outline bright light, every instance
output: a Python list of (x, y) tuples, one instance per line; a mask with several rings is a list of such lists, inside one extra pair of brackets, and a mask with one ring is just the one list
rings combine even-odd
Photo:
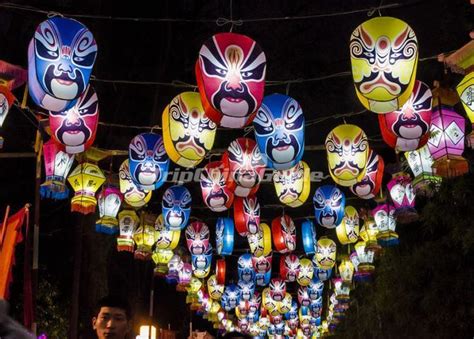
[[(143, 325), (140, 327), (139, 334), (136, 338), (137, 339), (156, 339), (157, 337), (157, 328), (154, 326), (147, 325)], [(150, 328), (151, 330), (151, 336), (150, 333)]]

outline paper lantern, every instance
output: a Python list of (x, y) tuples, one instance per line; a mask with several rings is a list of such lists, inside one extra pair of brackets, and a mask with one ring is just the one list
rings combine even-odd
[(327, 136), (325, 143), (327, 154), (328, 165), (330, 174), (334, 181), (342, 186), (349, 187), (362, 180), (365, 175), (369, 152), (368, 140), (364, 131), (357, 126), (348, 124), (336, 126)]
[(272, 94), (264, 98), (262, 105), (258, 111), (253, 123), (257, 143), (261, 153), (265, 156), (268, 167), (278, 170), (287, 170), (296, 165), (301, 159), (303, 155), (305, 142), (304, 138), (305, 120), (302, 109), (297, 101), (288, 96), (280, 94)]
[(74, 197), (71, 200), (71, 211), (86, 214), (93, 213), (96, 207), (97, 201), (95, 197), (96, 192), (105, 181), (105, 176), (97, 165), (89, 163), (81, 163), (69, 174), (68, 181), (72, 187), (75, 193)]
[(214, 212), (221, 212), (227, 210), (232, 205), (234, 198), (234, 193), (226, 184), (226, 173), (227, 171), (224, 167), (222, 161), (214, 161), (216, 162), (211, 162), (204, 167), (200, 175), (200, 183), (203, 200), (207, 207)]
[(440, 176), (435, 175), (432, 167), (434, 162), (428, 147), (428, 144), (414, 151), (405, 152), (405, 156), (414, 176), (412, 184), (416, 193), (422, 193), (420, 194), (430, 195), (431, 189), (438, 187), (442, 180)]
[(322, 298), (324, 286), (324, 282), (313, 279), (314, 280), (311, 280), (307, 287), (308, 294), (311, 301), (314, 301), (319, 300)]
[(249, 233), (253, 234), (257, 233), (259, 229), (260, 219), (260, 206), (256, 196), (250, 196), (244, 198), (236, 197), (234, 203), (234, 219), (235, 227), (237, 231), (241, 236), (245, 236)]
[(280, 257), (280, 277), (285, 280), (284, 281), (288, 282), (292, 282), (296, 281), (300, 268), (300, 262), (298, 256), (297, 256), (293, 254), (287, 254), (285, 255)]
[(98, 201), (99, 213), (100, 219), (96, 221), (96, 232), (108, 234), (115, 234), (119, 232), (118, 225), (117, 215), (121, 205), (122, 200), (122, 196), (118, 188), (112, 187), (107, 187), (102, 190), (98, 196)]
[(327, 270), (332, 268), (335, 264), (336, 256), (336, 245), (334, 241), (330, 239), (325, 237), (321, 237), (317, 243), (317, 250), (315, 255), (317, 267)]
[[(457, 86), (456, 89), (465, 111), (471, 123), (474, 127), (474, 72), (470, 72), (463, 78)], [(468, 137), (469, 142), (472, 149), (474, 146), (474, 132), (472, 132)]]
[[(177, 281), (179, 276), (179, 272), (182, 270), (184, 263), (181, 258), (178, 254), (175, 254), (168, 263), (168, 274), (166, 275), (166, 279), (168, 283), (173, 283)], [(197, 281), (200, 283), (199, 279)]]
[(271, 255), (258, 257), (252, 256), (252, 265), (254, 270), (258, 275), (258, 273), (262, 274), (271, 273), (272, 265), (272, 258), (273, 258), (272, 254), (269, 254)]
[(129, 160), (125, 159), (121, 165), (119, 171), (119, 181), (120, 191), (123, 195), (125, 202), (132, 207), (138, 208), (142, 207), (148, 203), (151, 198), (152, 194), (152, 190), (146, 190), (142, 188), (135, 184), (131, 177), (129, 170)]
[(240, 128), (251, 122), (255, 113), (262, 103), (264, 92), (266, 64), (266, 57), (259, 45), (252, 39), (244, 35), (232, 33), (218, 33), (204, 43), (201, 47), (195, 69), (198, 87), (206, 115), (217, 124), (229, 128)]
[(192, 200), (191, 195), (187, 188), (183, 186), (179, 185), (169, 187), (163, 194), (162, 207), (162, 212), (164, 220), (165, 225), (170, 228), (174, 230), (179, 230), (184, 228), (188, 223), (191, 211), (191, 206)]
[(234, 223), (232, 219), (223, 217), (217, 219), (216, 226), (216, 250), (218, 255), (231, 255), (233, 251), (234, 243)]
[(129, 144), (129, 165), (131, 177), (135, 184), (139, 185), (142, 189), (152, 190), (157, 189), (162, 186), (168, 174), (169, 160), (165, 150), (162, 137), (160, 135), (153, 133), (143, 133), (134, 137)]
[(68, 198), (69, 191), (65, 184), (66, 177), (72, 166), (74, 160), (74, 156), (62, 151), (58, 145), (51, 139), (49, 141), (43, 144), (43, 153), (46, 177), (45, 182), (40, 187), (40, 194), (42, 198), (51, 198), (60, 200)]
[(247, 138), (239, 138), (233, 141), (232, 141), (227, 150), (222, 157), (222, 161), (227, 172), (226, 184), (229, 189), (234, 192), (235, 196), (240, 197), (246, 197), (254, 194), (257, 192), (265, 171), (265, 164), (261, 154), (254, 140)]
[(364, 241), (359, 241), (354, 247), (357, 255), (358, 261), (356, 276), (363, 274), (371, 275), (375, 271), (374, 260), (375, 254), (373, 250), (369, 249)]
[(119, 224), (119, 230), (120, 232), (117, 238), (117, 249), (119, 252), (122, 251), (133, 252), (135, 243), (133, 239), (133, 235), (136, 228), (138, 227), (140, 220), (135, 211), (131, 210), (123, 210), (118, 214)]
[(225, 284), (226, 270), (226, 264), (225, 259), (218, 259), (216, 262), (216, 274), (217, 280), (219, 284)]
[(285, 214), (272, 220), (272, 232), (275, 249), (280, 253), (286, 253), (291, 252), (296, 249), (296, 229), (293, 220), (287, 215)]
[(342, 259), (340, 264), (338, 268), (339, 268), (340, 278), (341, 276), (342, 281), (348, 284), (350, 284), (352, 281), (353, 276), (354, 272), (354, 266), (351, 261), (346, 258)]
[(468, 172), (469, 167), (467, 161), (461, 156), (464, 150), (465, 130), (465, 119), (454, 111), (451, 107), (439, 105), (433, 111), (432, 122), (428, 144), (429, 149), (434, 161), (433, 165), (436, 175), (447, 177), (459, 176)]
[(154, 217), (150, 214), (142, 214), (141, 218), (141, 222), (139, 226), (134, 230), (133, 238), (136, 244), (136, 248), (134, 254), (134, 258), (141, 260), (150, 260), (152, 253), (152, 247), (156, 240), (155, 236), (154, 221)]
[(172, 250), (168, 249), (160, 249), (156, 247), (155, 248), (154, 252), (153, 250), (152, 258), (153, 262), (158, 266), (162, 266), (166, 269), (163, 271), (159, 271), (159, 273), (163, 273), (163, 275), (167, 273), (168, 269), (168, 264), (174, 254)]
[(329, 185), (325, 185), (316, 189), (313, 199), (313, 201), (315, 212), (315, 218), (319, 225), (331, 229), (340, 224), (344, 216), (345, 200), (345, 195), (341, 190), (334, 186)]
[(47, 110), (56, 111), (61, 111), (69, 108), (74, 102), (85, 90), (88, 84), (97, 53), (97, 46), (92, 33), (81, 23), (75, 20), (56, 16), (48, 19), (37, 26), (34, 36), (30, 42), (28, 50), (28, 83), (30, 95), (37, 105)]
[(93, 87), (89, 85), (72, 107), (63, 111), (49, 111), (49, 122), (51, 130), (51, 135), (55, 142), (63, 146), (66, 152), (72, 154), (83, 152), (88, 149), (94, 142), (99, 121), (99, 114), (98, 97)]
[(228, 304), (228, 308), (232, 309), (236, 307), (240, 301), (241, 297), (241, 293), (239, 288), (234, 284), (232, 284), (225, 287), (224, 293), (221, 300), (225, 300)]
[(251, 281), (244, 281), (240, 280), (238, 283), (238, 286), (241, 292), (241, 299), (245, 301), (250, 301), (251, 299), (254, 295), (255, 291), (255, 282)]
[(172, 250), (176, 248), (178, 244), (180, 239), (180, 235), (181, 231), (179, 230), (172, 230), (166, 227), (164, 223), (163, 215), (161, 213), (156, 219), (154, 225), (156, 242), (155, 247), (159, 249), (168, 249)]
[(395, 210), (393, 206), (389, 204), (384, 204), (376, 207), (372, 212), (375, 222), (378, 228), (378, 232), (377, 237), (379, 243), (383, 246), (390, 246), (398, 244), (398, 235), (395, 231), (396, 227)]
[(184, 92), (175, 97), (163, 112), (162, 116), (163, 136), (166, 152), (172, 161), (181, 166), (189, 168), (198, 165), (212, 148), (214, 142), (217, 125), (205, 115), (202, 105), (199, 93), (191, 92)]
[(208, 250), (209, 246), (209, 230), (208, 226), (204, 223), (199, 221), (196, 221), (189, 224), (186, 228), (185, 236), (188, 248), (191, 254), (196, 255), (203, 254)]
[(284, 204), (291, 207), (299, 207), (307, 200), (310, 190), (310, 170), (308, 165), (304, 161), (300, 161), (293, 167), (286, 170), (276, 170), (273, 175), (273, 181), (276, 193), (280, 201)]
[(192, 260), (191, 261), (192, 265), (193, 275), (198, 278), (204, 278), (208, 276), (210, 272), (210, 269), (212, 261), (212, 250), (207, 250), (209, 251), (203, 254), (195, 255), (191, 256)]
[(292, 306), (292, 297), (290, 293), (286, 293), (282, 301), (278, 303), (277, 307), (278, 311), (281, 315), (284, 315), (290, 311)]
[(351, 243), (355, 243), (358, 239), (359, 233), (359, 216), (357, 211), (354, 207), (350, 206), (346, 206), (342, 223), (336, 227), (336, 234), (340, 243), (346, 245)]
[(15, 97), (13, 95), (7, 87), (0, 84), (0, 128), (2, 127), (5, 120), (8, 114), (10, 109), (15, 101)]
[(418, 216), (416, 211), (414, 207), (415, 205), (415, 195), (413, 187), (411, 178), (408, 174), (404, 173), (395, 173), (392, 178), (387, 185), (388, 190), (394, 207), (395, 207), (395, 214), (398, 221), (402, 223), (408, 223), (417, 220)]
[(379, 231), (376, 223), (373, 217), (367, 217), (361, 229), (360, 230), (360, 236), (362, 239), (366, 244), (366, 249), (374, 251), (375, 254), (379, 254), (381, 250), (381, 246), (377, 244), (377, 235)]
[(357, 96), (366, 109), (376, 113), (386, 113), (399, 109), (409, 98), (414, 87), (418, 60), (418, 44), (416, 36), (411, 27), (401, 20), (389, 17), (376, 17), (366, 21), (357, 27), (353, 32), (350, 39), (350, 53), (353, 79)]
[(254, 234), (248, 233), (247, 238), (251, 254), (255, 256), (266, 256), (270, 254), (272, 250), (272, 244), (271, 237), (272, 239), (271, 231), (270, 227), (266, 223), (261, 223), (258, 232)]
[(303, 247), (306, 255), (311, 255), (315, 254), (317, 238), (316, 240), (316, 230), (313, 223), (309, 220), (308, 219), (304, 221), (303, 222), (301, 228)]
[(382, 182), (384, 171), (384, 163), (383, 158), (376, 153), (372, 150), (370, 150), (366, 173), (362, 180), (356, 183), (350, 187), (351, 192), (357, 196), (362, 199), (372, 199), (379, 193)]
[(221, 284), (220, 285), (217, 281), (216, 275), (211, 275), (207, 281), (207, 285), (209, 294), (212, 299), (216, 300), (220, 300), (223, 294), (225, 286)]
[(340, 300), (345, 301), (343, 300), (347, 300), (351, 297), (349, 295), (350, 293), (350, 287), (344, 283), (342, 279), (340, 278), (334, 278), (333, 280), (334, 288), (334, 292), (338, 301)]
[(281, 279), (277, 278), (273, 278), (270, 282), (269, 289), (269, 294), (272, 299), (278, 302), (283, 300), (286, 294), (286, 286), (285, 282)]
[(314, 277), (318, 279), (320, 281), (325, 281), (329, 279), (331, 277), (332, 273), (332, 269), (326, 269), (318, 267), (317, 263), (317, 259), (316, 254), (313, 258), (314, 273)]
[(300, 258), (300, 269), (297, 275), (297, 282), (302, 286), (308, 286), (312, 279), (314, 274), (314, 271), (312, 263), (310, 259), (306, 258), (302, 258), (301, 260)]
[(411, 96), (403, 105), (401, 109), (378, 116), (380, 129), (384, 140), (388, 145), (397, 151), (413, 151), (426, 144), (429, 137), (429, 130), (431, 122), (432, 110), (432, 94), (430, 88), (423, 82), (416, 80)]
[(238, 274), (239, 280), (246, 281), (246, 282), (255, 280), (255, 272), (253, 268), (252, 261), (252, 255), (251, 255), (247, 253), (240, 256), (237, 263), (238, 265)]

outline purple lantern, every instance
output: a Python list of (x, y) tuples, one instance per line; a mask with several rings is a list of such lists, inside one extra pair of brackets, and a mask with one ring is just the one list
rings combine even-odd
[(374, 219), (379, 231), (377, 234), (377, 239), (380, 245), (384, 247), (396, 245), (398, 244), (398, 235), (395, 231), (396, 227), (395, 211), (395, 207), (387, 203), (382, 205), (377, 206), (372, 212)]
[(408, 223), (417, 220), (418, 216), (414, 207), (415, 205), (415, 193), (412, 184), (412, 179), (408, 174), (404, 173), (396, 173), (391, 180), (387, 185), (392, 202), (395, 208), (395, 212), (397, 220), (402, 223)]

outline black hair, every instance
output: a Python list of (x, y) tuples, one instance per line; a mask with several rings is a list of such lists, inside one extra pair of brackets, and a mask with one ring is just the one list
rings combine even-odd
[(131, 308), (129, 302), (121, 296), (109, 295), (100, 299), (96, 306), (95, 313), (94, 317), (98, 315), (102, 307), (111, 307), (118, 308), (124, 310), (128, 321), (129, 320), (130, 320), (132, 316)]

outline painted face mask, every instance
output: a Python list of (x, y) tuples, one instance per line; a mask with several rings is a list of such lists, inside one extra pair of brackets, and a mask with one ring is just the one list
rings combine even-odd
[(378, 113), (386, 113), (399, 109), (409, 98), (414, 86), (418, 59), (418, 43), (414, 31), (404, 22), (398, 19), (389, 17), (375, 17), (358, 26), (351, 35), (350, 42), (350, 53), (353, 78), (357, 96), (361, 102), (368, 110)]
[(276, 218), (272, 221), (272, 231), (275, 248), (278, 252), (283, 253), (291, 252), (296, 249), (296, 229), (293, 220), (288, 215), (284, 215)]
[(49, 118), (52, 137), (57, 143), (63, 145), (67, 153), (73, 154), (83, 152), (91, 146), (95, 139), (97, 127), (99, 119), (99, 111), (97, 94), (91, 86), (88, 86), (85, 92), (79, 98), (71, 108), (65, 111), (57, 112), (50, 111)]
[(258, 111), (253, 123), (255, 131), (256, 140), (261, 152), (266, 158), (268, 167), (278, 170), (283, 170), (288, 169), (294, 166), (301, 160), (304, 150), (304, 127), (305, 121), (302, 109), (297, 101), (285, 95), (277, 94), (272, 94), (264, 98), (262, 105)]
[(239, 280), (245, 281), (246, 282), (253, 281), (255, 278), (255, 272), (252, 265), (252, 256), (249, 254), (244, 254), (239, 257), (238, 262), (238, 272)]
[(324, 287), (324, 283), (321, 281), (316, 281), (313, 279), (308, 286), (307, 289), (309, 297), (312, 301), (318, 300), (322, 295)]
[(359, 235), (359, 216), (357, 211), (354, 207), (350, 206), (346, 206), (344, 213), (344, 217), (342, 223), (336, 227), (336, 232), (339, 242), (344, 245), (357, 242)]
[(300, 261), (300, 270), (298, 275), (297, 276), (297, 282), (302, 286), (308, 286), (313, 278), (314, 272), (313, 266), (311, 260), (307, 258), (302, 258)]
[(371, 199), (375, 197), (378, 193), (380, 189), (382, 183), (384, 168), (384, 163), (383, 158), (376, 153), (372, 150), (370, 150), (366, 173), (360, 182), (358, 182), (350, 187), (351, 192), (356, 195), (360, 198), (365, 199)]
[(282, 203), (291, 207), (299, 207), (307, 200), (310, 190), (310, 170), (308, 165), (304, 161), (300, 161), (293, 167), (286, 170), (278, 170), (273, 173), (273, 181), (276, 193), (279, 199)]
[(313, 198), (313, 202), (315, 211), (315, 218), (319, 225), (331, 229), (336, 227), (341, 222), (344, 215), (345, 201), (345, 194), (335, 186), (325, 185), (320, 187), (316, 190)]
[(474, 72), (471, 72), (466, 75), (456, 87), (456, 90), (459, 96), (469, 120), (474, 124)]
[(317, 249), (315, 257), (316, 259), (316, 263), (319, 268), (326, 269), (331, 269), (335, 265), (336, 255), (336, 245), (334, 241), (328, 238), (320, 238), (317, 243)]
[(252, 196), (244, 198), (236, 197), (234, 204), (234, 218), (235, 226), (238, 232), (241, 236), (245, 236), (249, 233), (254, 234), (259, 231), (260, 217), (260, 206), (256, 197), (257, 196)]
[(255, 289), (255, 285), (254, 281), (242, 281), (242, 280), (238, 282), (238, 286), (241, 291), (241, 294), (242, 300), (249, 301), (252, 297), (254, 295)]
[(328, 135), (325, 142), (329, 171), (331, 176), (336, 183), (347, 187), (352, 185), (361, 180), (365, 174), (369, 151), (368, 139), (364, 131), (357, 126), (348, 124), (336, 126)]
[(251, 122), (256, 111), (260, 106), (263, 98), (265, 81), (266, 57), (259, 45), (252, 39), (243, 35), (232, 33), (218, 33), (204, 43), (201, 47), (195, 69), (198, 86), (204, 108), (207, 116), (217, 124), (229, 128), (240, 128)]
[(169, 159), (165, 150), (162, 137), (160, 135), (152, 133), (143, 133), (134, 137), (130, 143), (129, 148), (129, 160), (130, 172), (133, 181), (144, 189), (153, 190), (162, 186), (167, 176), (169, 164)]
[(234, 199), (234, 194), (230, 188), (226, 186), (226, 171), (222, 162), (220, 161), (216, 161), (208, 164), (204, 167), (200, 175), (200, 183), (203, 200), (208, 208), (215, 212), (221, 212), (226, 210), (231, 206)]
[(184, 92), (175, 97), (163, 112), (162, 116), (164, 145), (167, 153), (172, 161), (181, 166), (189, 168), (198, 165), (212, 148), (214, 142), (217, 125), (207, 117), (204, 113), (199, 94), (192, 92)]
[(66, 18), (54, 17), (39, 24), (30, 43), (29, 52), (29, 63), (28, 82), (31, 95), (36, 104), (48, 110), (61, 111), (70, 107), (74, 102), (85, 90), (88, 84), (97, 53), (97, 45), (91, 32), (82, 24), (78, 21)]
[(426, 144), (429, 138), (429, 133), (431, 122), (432, 108), (432, 93), (429, 87), (424, 83), (417, 80), (410, 97), (400, 109), (383, 115), (379, 115), (379, 124), (383, 139), (388, 145), (398, 151), (412, 151), (417, 149)]
[(234, 221), (230, 218), (218, 218), (216, 224), (216, 250), (218, 255), (231, 255), (233, 251), (234, 243)]
[(7, 87), (0, 84), (0, 128), (1, 128), (5, 119), (8, 114), (9, 111), (15, 100), (15, 98), (8, 88)]
[(307, 306), (309, 305), (311, 301), (309, 297), (308, 291), (306, 286), (299, 286), (298, 291), (298, 301), (301, 307), (302, 306)]
[(202, 278), (206, 277), (209, 273), (212, 260), (212, 252), (208, 250), (209, 251), (204, 254), (196, 255), (192, 255), (191, 258), (192, 267), (194, 276), (198, 278)]
[(270, 291), (269, 293), (271, 298), (276, 301), (278, 302), (282, 301), (286, 294), (286, 283), (281, 279), (277, 278), (273, 278), (270, 282), (269, 289), (270, 287)]
[(231, 285), (226, 286), (223, 297), (224, 299), (224, 296), (228, 303), (228, 306), (232, 309), (236, 307), (239, 303), (241, 299), (241, 294), (240, 290), (235, 284), (231, 284)]
[(161, 214), (156, 218), (154, 228), (155, 226), (155, 236), (156, 240), (155, 244), (155, 248), (160, 249), (168, 249), (173, 250), (178, 244), (181, 232), (178, 230), (176, 231), (166, 228), (163, 221), (163, 217)]
[(165, 191), (163, 195), (162, 206), (162, 211), (164, 222), (166, 226), (172, 229), (182, 229), (187, 225), (191, 211), (191, 206), (192, 200), (191, 195), (187, 188), (183, 186), (176, 185), (169, 188)]
[(124, 201), (131, 206), (139, 208), (143, 206), (148, 203), (151, 198), (152, 192), (153, 191), (145, 190), (135, 184), (131, 178), (129, 170), (129, 161), (127, 158), (121, 165), (119, 171), (119, 183), (120, 191), (124, 197)]
[(222, 155), (222, 161), (226, 169), (229, 171), (227, 177), (227, 186), (237, 197), (246, 197), (256, 193), (265, 171), (265, 164), (263, 161), (262, 156), (254, 140), (247, 138), (238, 138), (229, 145), (228, 150)]
[(286, 254), (288, 255), (281, 256), (280, 259), (280, 277), (286, 281), (287, 282), (292, 282), (296, 281), (300, 268), (300, 262), (298, 256), (297, 256), (293, 254)]
[(207, 285), (209, 294), (212, 299), (216, 300), (220, 300), (223, 294), (225, 286), (217, 283), (216, 275), (211, 275), (207, 281)]
[(266, 273), (271, 272), (272, 264), (272, 254), (269, 254), (271, 255), (258, 257), (253, 256), (252, 259), (252, 264), (255, 271), (257, 273), (265, 274)]
[(207, 225), (202, 222), (196, 221), (188, 225), (185, 233), (187, 245), (189, 250), (191, 254), (196, 255), (203, 254), (208, 250), (209, 246), (209, 229)]
[(317, 263), (317, 259), (316, 256), (314, 256), (312, 262), (313, 260), (313, 265), (315, 269), (314, 273), (314, 277), (318, 279), (320, 281), (324, 281), (328, 280), (331, 277), (332, 273), (332, 268), (326, 269), (318, 267)]
[(258, 232), (257, 230), (257, 232), (253, 234), (249, 233), (247, 235), (247, 239), (249, 244), (249, 248), (252, 255), (256, 256), (260, 256), (263, 255), (265, 247), (264, 240), (264, 233), (260, 225)]

